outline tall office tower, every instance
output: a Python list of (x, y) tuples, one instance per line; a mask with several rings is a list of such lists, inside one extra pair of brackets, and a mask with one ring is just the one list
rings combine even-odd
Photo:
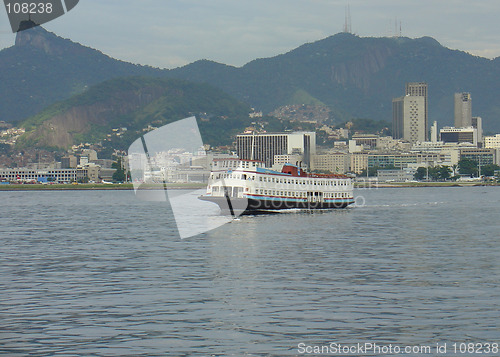
[(301, 155), (303, 158), (303, 164), (309, 168), (311, 163), (311, 155), (316, 153), (316, 132), (295, 132), (293, 133), (273, 133), (245, 134), (237, 135), (237, 154), (240, 159), (253, 160), (257, 160), (265, 162), (266, 166), (271, 167), (274, 163), (275, 155)]
[(454, 98), (454, 120), (456, 128), (464, 128), (472, 126), (472, 112), (471, 108), (472, 106), (472, 102), (470, 93), (464, 93), (455, 93)]
[(425, 114), (425, 98), (422, 96), (413, 96), (407, 95), (403, 97), (393, 99), (393, 135), (394, 139), (403, 139), (408, 141), (413, 144), (417, 142), (422, 142), (427, 140)]
[(483, 143), (483, 135), (482, 122), (482, 118), (480, 117), (472, 117), (472, 127), (476, 129), (477, 129), (478, 141), (478, 146), (481, 147), (482, 147)]
[(424, 116), (425, 124), (424, 122), (425, 128), (425, 141), (427, 141), (429, 136), (428, 112), (428, 87), (427, 83), (423, 82), (409, 82), (411, 83), (406, 83), (405, 88), (405, 95), (423, 97), (424, 99), (424, 112), (425, 118)]
[(433, 143), (437, 143), (438, 139), (438, 130), (437, 121), (434, 121), (432, 126), (431, 127), (431, 142)]

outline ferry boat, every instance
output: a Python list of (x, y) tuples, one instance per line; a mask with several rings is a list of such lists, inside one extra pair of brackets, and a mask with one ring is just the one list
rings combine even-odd
[(224, 214), (238, 215), (289, 209), (323, 209), (344, 208), (354, 203), (353, 190), (353, 180), (349, 176), (337, 174), (316, 174), (308, 173), (298, 166), (286, 163), (279, 172), (265, 167), (264, 162), (253, 160), (236, 159), (216, 159), (212, 164), (212, 170), (208, 183), (206, 194), (198, 198), (202, 200), (217, 203)]

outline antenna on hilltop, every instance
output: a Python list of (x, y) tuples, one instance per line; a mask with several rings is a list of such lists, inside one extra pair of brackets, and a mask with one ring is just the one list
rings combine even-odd
[(394, 28), (394, 36), (395, 38), (402, 37), (402, 23), (400, 19), (399, 23), (399, 31), (398, 28), (398, 19), (399, 18), (395, 17)]
[(346, 7), (345, 14), (345, 18), (344, 31), (342, 32), (347, 33), (352, 33), (351, 17), (350, 12), (350, 8), (349, 3)]

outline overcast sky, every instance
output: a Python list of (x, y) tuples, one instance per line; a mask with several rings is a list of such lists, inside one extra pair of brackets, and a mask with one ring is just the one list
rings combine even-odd
[[(173, 68), (201, 59), (209, 59), (228, 64), (240, 66), (256, 58), (268, 57), (286, 52), (307, 42), (312, 42), (343, 31), (346, 5), (350, 6), (353, 32), (363, 37), (394, 35), (396, 17), (401, 22), (403, 36), (412, 37), (431, 36), (447, 47), (466, 51), (476, 55), (491, 58), (500, 56), (500, 0), (494, 0), (268, 0), (80, 0), (78, 6), (65, 15), (48, 23), (43, 26), (58, 35), (97, 49), (115, 58), (131, 62), (166, 68)], [(0, 48), (12, 46), (16, 35), (11, 33), (5, 11), (3, 7), (0, 11)]]

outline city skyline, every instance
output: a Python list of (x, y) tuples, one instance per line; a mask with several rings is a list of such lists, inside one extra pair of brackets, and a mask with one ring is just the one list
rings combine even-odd
[[(200, 59), (209, 59), (231, 65), (240, 66), (256, 58), (271, 57), (288, 51), (305, 43), (318, 40), (342, 31), (344, 27), (346, 6), (350, 7), (352, 32), (363, 37), (378, 37), (400, 35), (414, 38), (426, 36), (434, 37), (445, 46), (488, 58), (500, 57), (500, 47), (497, 34), (500, 26), (496, 20), (496, 14), (500, 13), (500, 2), (484, 1), (479, 4), (460, 0), (443, 3), (426, 1), (413, 4), (404, 4), (391, 0), (380, 0), (367, 3), (359, 1), (291, 1), (277, 0), (270, 3), (261, 1), (249, 2), (220, 0), (209, 3), (194, 0), (162, 2), (150, 0), (138, 2), (122, 0), (119, 4), (87, 0), (65, 15), (44, 25), (46, 29), (61, 36), (100, 50), (113, 57), (126, 61), (165, 68), (172, 68), (184, 65)], [(5, 11), (0, 11), (0, 49), (12, 46), (15, 38), (10, 29)]]

